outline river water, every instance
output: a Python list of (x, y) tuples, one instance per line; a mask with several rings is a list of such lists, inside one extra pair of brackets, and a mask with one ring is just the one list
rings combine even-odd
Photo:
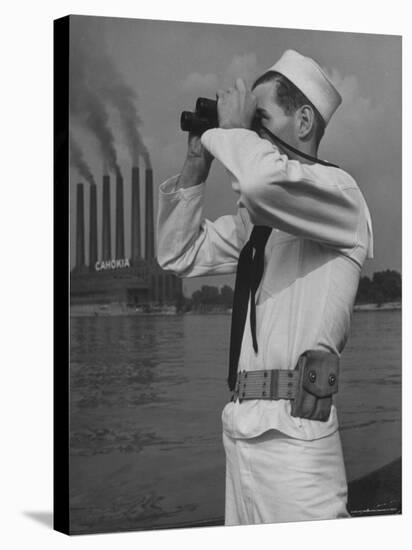
[[(70, 494), (71, 528), (73, 533), (97, 532), (155, 528), (223, 519), (224, 509), (224, 454), (221, 442), (221, 411), (228, 398), (226, 386), (230, 315), (210, 315), (110, 317), (71, 318), (70, 405)], [(351, 336), (342, 356), (340, 390), (337, 401), (348, 480), (355, 479), (401, 456), (401, 311), (372, 311), (354, 313)]]

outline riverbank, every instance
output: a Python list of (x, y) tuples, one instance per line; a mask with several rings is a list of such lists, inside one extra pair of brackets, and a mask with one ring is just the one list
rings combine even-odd
[[(172, 305), (145, 307), (138, 307), (132, 308), (122, 304), (105, 304), (101, 305), (95, 304), (86, 304), (84, 305), (75, 305), (70, 307), (70, 317), (116, 317), (120, 316), (173, 315), (181, 314), (190, 315), (216, 315), (214, 314), (229, 315), (233, 314), (231, 308), (226, 309), (219, 307), (201, 310), (192, 310), (184, 312), (179, 312), (176, 307)], [(375, 311), (386, 311), (401, 310), (402, 306), (401, 302), (388, 302), (380, 304), (357, 304), (353, 307), (355, 312)]]
[(176, 306), (170, 306), (166, 305), (162, 306), (142, 307), (129, 307), (124, 304), (118, 303), (112, 303), (110, 304), (96, 304), (72, 305), (70, 308), (70, 317), (112, 317), (127, 316), (127, 317), (147, 315), (174, 315), (178, 314)]
[(385, 302), (387, 303), (375, 304), (370, 303), (366, 304), (355, 304), (354, 311), (383, 311), (402, 310), (402, 302)]

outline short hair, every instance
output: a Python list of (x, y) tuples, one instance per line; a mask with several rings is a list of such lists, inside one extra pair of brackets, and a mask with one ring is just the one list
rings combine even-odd
[(316, 145), (318, 146), (320, 141), (324, 134), (325, 130), (325, 121), (319, 112), (309, 99), (287, 78), (279, 72), (273, 71), (267, 71), (255, 81), (252, 87), (252, 90), (261, 84), (274, 81), (276, 84), (276, 101), (283, 110), (285, 114), (289, 115), (295, 112), (300, 107), (304, 105), (309, 105), (313, 109), (315, 117), (315, 135)]

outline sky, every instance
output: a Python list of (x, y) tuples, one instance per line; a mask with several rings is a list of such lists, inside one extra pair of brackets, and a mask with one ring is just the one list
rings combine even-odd
[[(244, 78), (249, 85), (290, 48), (315, 59), (329, 74), (343, 97), (343, 102), (329, 124), (319, 150), (319, 156), (339, 165), (356, 179), (370, 209), (374, 230), (375, 258), (365, 263), (363, 274), (370, 276), (376, 271), (387, 269), (401, 270), (401, 187), (402, 181), (401, 40), (399, 36), (284, 29), (129, 19), (71, 16), (71, 134), (97, 185), (98, 200), (101, 201), (101, 183), (103, 172), (121, 170), (125, 183), (126, 256), (130, 255), (130, 169), (138, 156), (142, 171), (146, 162), (151, 162), (154, 174), (155, 220), (157, 213), (158, 186), (169, 177), (180, 172), (185, 157), (187, 136), (179, 127), (180, 111), (193, 109), (197, 96), (214, 97), (217, 89), (230, 87), (238, 76)], [(228, 213), (235, 213), (237, 197), (232, 190), (230, 175), (215, 160), (207, 182), (204, 216), (211, 220)], [(75, 255), (75, 183), (86, 181), (80, 170), (72, 165), (70, 173), (71, 257), (73, 266)], [(184, 294), (189, 295), (203, 284), (215, 285), (234, 284), (234, 275), (184, 279)], [(105, 123), (105, 146), (96, 138), (101, 120)], [(114, 222), (114, 178), (112, 178), (112, 218)], [(99, 240), (101, 223), (100, 202), (98, 208)], [(88, 190), (86, 185), (86, 212), (88, 205)], [(141, 198), (143, 218), (144, 193)], [(97, 107), (95, 117), (89, 114)], [(89, 246), (86, 238), (86, 259)]]

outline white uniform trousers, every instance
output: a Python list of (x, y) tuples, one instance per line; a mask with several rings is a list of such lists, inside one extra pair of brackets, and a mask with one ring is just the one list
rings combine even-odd
[(339, 431), (319, 439), (308, 441), (292, 438), (276, 430), (272, 429), (257, 437), (248, 439), (234, 439), (223, 431), (223, 441), (226, 457), (225, 525), (234, 525), (329, 519), (349, 516), (346, 508), (347, 498), (347, 484)]

